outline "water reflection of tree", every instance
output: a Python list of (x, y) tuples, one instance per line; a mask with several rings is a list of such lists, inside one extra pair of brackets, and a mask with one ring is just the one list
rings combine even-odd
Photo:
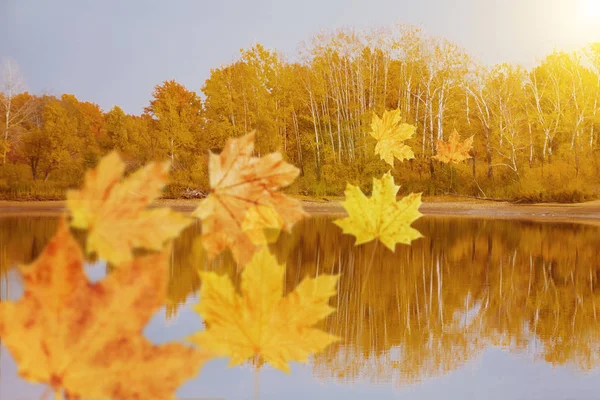
[[(600, 364), (600, 325), (598, 321), (600, 258), (600, 229), (590, 226), (499, 221), (424, 218), (415, 225), (426, 236), (409, 246), (398, 246), (395, 253), (383, 249), (376, 253), (373, 266), (366, 277), (372, 249), (372, 244), (355, 247), (353, 238), (344, 234), (326, 219), (318, 218), (300, 223), (291, 235), (283, 235), (273, 249), (281, 261), (287, 262), (286, 287), (291, 290), (305, 276), (326, 273), (342, 273), (338, 293), (333, 305), (339, 310), (323, 323), (323, 328), (343, 339), (315, 358), (314, 369), (319, 376), (347, 380), (363, 379), (401, 383), (410, 382), (454, 370), (478, 354), (485, 346), (496, 345), (515, 351), (527, 351), (548, 362), (555, 364), (571, 363), (586, 370)], [(186, 230), (173, 246), (168, 313), (175, 316), (179, 304), (199, 288), (196, 269), (212, 269), (235, 276), (236, 266), (227, 253), (209, 265), (199, 243), (200, 225), (194, 225)], [(1, 219), (0, 230), (0, 269), (3, 274), (14, 263), (27, 263), (37, 256), (54, 231), (57, 219)]]
[(335, 376), (344, 380), (365, 379), (379, 381), (413, 382), (429, 375), (437, 375), (456, 368), (469, 359), (481, 348), (481, 342), (474, 333), (473, 321), (463, 318), (477, 293), (482, 272), (479, 265), (454, 270), (445, 253), (452, 239), (438, 231), (441, 221), (430, 220), (420, 224), (419, 228), (427, 237), (414, 242), (412, 246), (398, 246), (395, 253), (384, 250), (377, 254), (369, 276), (365, 276), (372, 245), (354, 248), (352, 238), (339, 235), (339, 231), (328, 228), (330, 234), (314, 236), (308, 234), (317, 227), (305, 225), (306, 232), (299, 236), (311, 238), (313, 242), (294, 249), (288, 257), (288, 263), (295, 259), (307, 260), (299, 267), (307, 273), (316, 273), (316, 264), (342, 272), (339, 291), (338, 312), (328, 320), (327, 329), (344, 339), (316, 358), (317, 374), (324, 376)]
[(28, 218), (6, 218), (0, 217), (0, 275), (1, 279), (0, 290), (0, 299), (8, 298), (9, 292), (8, 279), (7, 274), (8, 270), (18, 265), (27, 264), (37, 257), (41, 252), (54, 233), (57, 225), (57, 220), (53, 218), (34, 217)]
[[(394, 253), (383, 251), (377, 255), (369, 277), (365, 277), (371, 249), (369, 245), (353, 248), (353, 241), (328, 224), (313, 220), (299, 227), (295, 235), (301, 239), (301, 245), (286, 246), (288, 266), (293, 266), (295, 276), (325, 272), (342, 272), (338, 310), (327, 322), (327, 329), (343, 338), (342, 342), (316, 358), (316, 368), (320, 375), (352, 380), (358, 377), (374, 380), (409, 382), (455, 369), (488, 345), (502, 346), (513, 351), (529, 351), (549, 362), (557, 364), (572, 363), (585, 370), (597, 366), (599, 361), (600, 325), (597, 321), (596, 298), (598, 294), (597, 277), (600, 267), (600, 237), (598, 228), (578, 225), (558, 225), (493, 221), (456, 220), (428, 218), (420, 222), (418, 229), (426, 236), (409, 247), (399, 246)], [(360, 291), (364, 281), (367, 289)]]

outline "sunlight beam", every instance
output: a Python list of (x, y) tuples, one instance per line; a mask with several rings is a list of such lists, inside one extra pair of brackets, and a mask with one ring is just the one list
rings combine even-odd
[(583, 0), (582, 10), (582, 14), (585, 19), (589, 20), (593, 20), (597, 23), (600, 23), (600, 0)]

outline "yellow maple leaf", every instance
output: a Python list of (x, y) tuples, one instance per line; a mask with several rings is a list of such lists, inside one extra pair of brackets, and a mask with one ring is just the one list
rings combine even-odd
[(241, 274), (241, 295), (237, 293), (228, 276), (220, 276), (212, 272), (201, 272), (200, 302), (194, 308), (204, 319), (208, 328), (189, 337), (191, 341), (216, 354), (230, 357), (230, 365), (238, 365), (251, 358), (263, 360), (278, 369), (289, 372), (288, 361), (306, 362), (308, 355), (321, 351), (339, 338), (312, 327), (319, 321), (333, 312), (334, 308), (329, 305), (329, 298), (336, 293), (338, 275), (322, 275), (316, 278), (306, 278), (287, 296), (283, 297), (285, 267), (277, 264), (276, 258), (264, 248), (255, 254)]
[(460, 138), (458, 133), (455, 129), (450, 136), (449, 140), (446, 142), (439, 140), (437, 143), (437, 155), (433, 156), (432, 158), (444, 163), (459, 163), (471, 157), (469, 153), (473, 145), (473, 136), (464, 140), (463, 142), (460, 142)]
[(405, 123), (400, 123), (401, 119), (400, 110), (393, 110), (385, 111), (381, 119), (374, 112), (371, 126), (371, 130), (370, 134), (377, 140), (375, 151), (385, 162), (393, 166), (395, 157), (401, 161), (414, 158), (414, 154), (412, 150), (408, 145), (404, 144), (404, 141), (412, 137), (416, 130), (415, 126)]
[(385, 246), (394, 252), (396, 243), (410, 244), (412, 240), (423, 237), (418, 231), (410, 226), (413, 222), (423, 215), (417, 210), (421, 204), (421, 193), (412, 193), (396, 202), (396, 195), (400, 187), (395, 185), (393, 178), (389, 172), (380, 179), (373, 179), (373, 189), (371, 199), (365, 196), (359, 187), (348, 184), (345, 193), (346, 199), (342, 204), (348, 213), (348, 217), (334, 221), (335, 224), (342, 228), (344, 233), (354, 235), (356, 239), (356, 246), (376, 239), (380, 240)]
[(87, 172), (82, 190), (71, 190), (67, 192), (67, 204), (72, 216), (71, 225), (77, 228), (88, 230), (87, 251), (96, 253), (99, 257), (117, 265), (132, 260), (131, 248), (140, 248), (160, 250), (167, 240), (177, 237), (180, 231), (190, 224), (193, 220), (166, 208), (147, 209), (148, 205), (159, 196), (168, 176), (169, 162), (151, 163), (135, 172), (126, 179), (121, 181), (126, 166), (115, 151), (101, 159), (96, 168)]
[[(252, 156), (254, 145), (255, 134), (253, 132), (236, 139), (229, 139), (220, 155), (210, 154), (209, 169), (211, 190), (207, 198), (203, 199), (193, 214), (202, 221), (202, 234), (203, 242), (211, 259), (229, 246), (236, 261), (242, 265), (246, 264), (258, 248), (243, 228), (248, 212), (258, 206), (275, 210), (282, 220), (282, 228), (289, 231), (294, 224), (307, 215), (300, 202), (285, 195), (277, 190), (290, 184), (299, 175), (299, 170), (292, 165), (284, 162), (280, 153), (273, 153), (260, 158)], [(250, 217), (253, 222), (252, 231), (260, 229), (260, 220)], [(264, 228), (271, 228), (267, 224)]]
[(165, 300), (169, 263), (168, 251), (134, 259), (131, 263), (123, 265), (100, 282), (92, 283), (86, 278), (83, 268), (83, 254), (69, 231), (67, 222), (62, 219), (56, 233), (37, 260), (22, 269), (25, 285), (24, 295), (17, 302), (0, 302), (0, 338), (18, 365), (20, 376), (29, 381), (48, 385), (58, 394), (64, 391), (70, 398), (151, 399), (172, 399), (177, 388), (183, 381), (195, 375), (209, 357), (209, 353), (174, 343), (157, 346), (148, 341), (142, 334), (142, 330)]

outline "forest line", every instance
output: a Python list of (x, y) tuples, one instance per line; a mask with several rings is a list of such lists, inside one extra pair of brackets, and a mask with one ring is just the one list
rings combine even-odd
[[(554, 51), (532, 69), (504, 63), (490, 67), (481, 66), (465, 51), (445, 38), (430, 37), (412, 26), (400, 26), (368, 31), (347, 29), (315, 35), (304, 47), (297, 62), (288, 62), (282, 55), (259, 44), (242, 51), (238, 60), (212, 70), (199, 94), (172, 80), (156, 85), (149, 104), (140, 115), (129, 115), (116, 106), (106, 112), (97, 105), (64, 93), (60, 97), (25, 93), (16, 67), (6, 63), (0, 87), (0, 133), (0, 195), (4, 198), (63, 198), (65, 188), (79, 186), (85, 170), (95, 165), (102, 155), (117, 149), (132, 170), (152, 160), (169, 159), (172, 163), (172, 182), (166, 195), (179, 198), (186, 188), (203, 189), (209, 187), (205, 160), (209, 150), (219, 152), (226, 140), (256, 129), (258, 155), (280, 150), (288, 161), (301, 168), (301, 176), (289, 191), (310, 195), (340, 195), (348, 181), (369, 190), (372, 176), (379, 176), (391, 168), (373, 153), (376, 141), (368, 134), (373, 113), (381, 116), (385, 110), (400, 110), (403, 121), (416, 127), (416, 134), (406, 142), (414, 150), (415, 159), (395, 163), (392, 173), (404, 192), (416, 191), (431, 195), (455, 193), (481, 197), (521, 199), (536, 201), (576, 201), (596, 197), (600, 192), (600, 138), (600, 42), (571, 53)], [(452, 168), (435, 161), (438, 141), (446, 141), (455, 129), (462, 139), (474, 136), (471, 160)]]

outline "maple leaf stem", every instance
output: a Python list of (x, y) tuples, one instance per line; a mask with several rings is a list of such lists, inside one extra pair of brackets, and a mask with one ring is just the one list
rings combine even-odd
[(260, 368), (258, 365), (254, 365), (254, 400), (259, 400), (259, 378)]
[(51, 390), (50, 386), (47, 386), (43, 393), (41, 394), (40, 399), (41, 400), (47, 400), (47, 397)]
[(361, 291), (361, 296), (363, 295), (366, 288), (366, 284), (368, 280), (373, 263), (375, 254), (378, 247), (379, 242), (380, 242), (379, 238), (376, 238), (374, 244), (369, 263), (367, 268), (367, 272), (364, 279)]

